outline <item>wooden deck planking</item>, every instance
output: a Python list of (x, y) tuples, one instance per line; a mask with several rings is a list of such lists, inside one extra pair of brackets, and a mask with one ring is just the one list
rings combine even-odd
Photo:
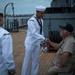
[[(21, 75), (22, 65), (25, 53), (24, 46), (24, 41), (26, 33), (26, 29), (22, 28), (24, 29), (20, 29), (19, 32), (11, 32), (11, 33), (13, 40), (13, 48), (14, 46), (13, 50), (14, 49), (13, 53), (16, 66), (16, 74), (14, 75)], [(50, 67), (51, 62), (54, 58), (55, 54), (55, 52), (49, 52), (51, 51), (47, 52), (42, 52), (41, 50), (40, 54), (39, 58), (40, 56), (39, 65), (39, 70), (38, 75), (47, 75), (49, 67)]]

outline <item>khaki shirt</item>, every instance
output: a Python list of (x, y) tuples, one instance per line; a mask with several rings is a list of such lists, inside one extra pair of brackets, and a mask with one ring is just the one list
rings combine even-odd
[[(73, 36), (71, 36), (67, 37), (64, 41), (63, 39), (61, 43), (60, 42), (60, 47), (57, 52), (56, 55), (56, 56), (53, 62), (55, 65), (59, 63), (60, 60), (62, 55), (65, 51), (70, 53), (72, 55), (70, 55), (68, 60), (69, 60), (73, 59), (71, 58), (74, 57), (75, 53), (75, 40)], [(66, 61), (68, 62), (64, 65), (66, 66), (71, 64), (70, 61)]]

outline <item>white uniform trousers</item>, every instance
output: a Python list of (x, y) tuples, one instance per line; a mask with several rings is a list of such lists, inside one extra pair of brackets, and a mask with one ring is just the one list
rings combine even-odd
[[(38, 75), (38, 71), (39, 63), (39, 59), (40, 47), (40, 43), (37, 43), (33, 44), (27, 44), (25, 45), (26, 49), (25, 47), (26, 52), (23, 64), (22, 69), (22, 74), (20, 75)], [(32, 59), (32, 66), (31, 73), (29, 72), (30, 70), (30, 62)]]

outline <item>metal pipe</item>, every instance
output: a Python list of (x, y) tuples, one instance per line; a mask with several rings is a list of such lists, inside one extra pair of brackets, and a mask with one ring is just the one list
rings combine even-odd
[(7, 6), (11, 4), (12, 6), (13, 12), (14, 14), (14, 9), (12, 1), (11, 3), (8, 3), (4, 8), (4, 15), (5, 25), (5, 29), (7, 29), (6, 20), (6, 15), (7, 17), (6, 13), (6, 10)]
[(12, 6), (13, 16), (13, 17), (15, 21), (14, 9), (13, 3)]

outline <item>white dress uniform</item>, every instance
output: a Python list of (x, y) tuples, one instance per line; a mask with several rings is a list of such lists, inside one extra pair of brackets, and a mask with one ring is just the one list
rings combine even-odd
[[(40, 27), (35, 17), (37, 16), (35, 15), (33, 15), (28, 21), (28, 26), (27, 35), (25, 41), (25, 48), (26, 52), (23, 64), (22, 69), (22, 74), (20, 75), (38, 75), (39, 59), (40, 47), (40, 41), (44, 41), (45, 39), (44, 35), (43, 37), (43, 31), (41, 35), (40, 33)], [(31, 74), (29, 74), (30, 60), (32, 60), (32, 65)], [(41, 18), (42, 24), (43, 26), (43, 21)]]
[(0, 75), (8, 75), (7, 72), (6, 66), (2, 56), (2, 46), (1, 35), (0, 37)]
[[(12, 56), (13, 48), (12, 48), (12, 38), (9, 32), (4, 29), (2, 27), (0, 27), (0, 75), (7, 75), (6, 73), (4, 73), (6, 71), (8, 72), (8, 71), (15, 70), (15, 64), (14, 64), (13, 55)], [(2, 71), (3, 73), (1, 74)], [(7, 66), (5, 67), (5, 66)], [(3, 71), (4, 71), (4, 72)]]

